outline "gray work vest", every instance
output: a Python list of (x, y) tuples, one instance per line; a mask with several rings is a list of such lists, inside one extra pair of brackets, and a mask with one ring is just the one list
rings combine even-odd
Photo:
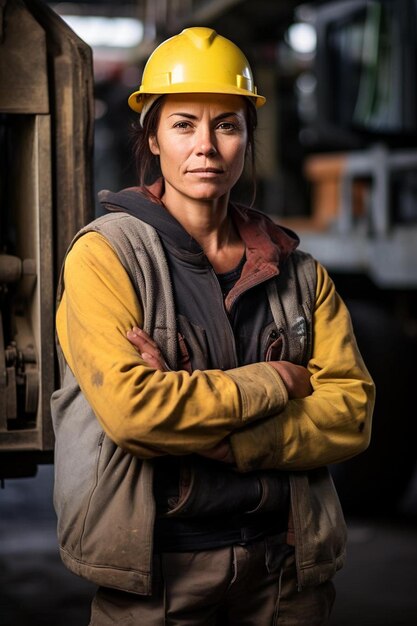
[[(51, 401), (54, 427), (56, 437), (54, 502), (58, 518), (58, 533), (61, 557), (70, 570), (100, 585), (139, 594), (151, 595), (152, 583), (153, 530), (155, 515), (155, 504), (153, 496), (153, 461), (143, 461), (122, 450), (106, 436), (82, 393), (58, 345), (58, 353), (61, 371), (61, 388), (54, 393)], [(157, 232), (153, 227), (127, 214), (119, 213), (101, 217), (80, 231), (70, 245), (87, 232), (97, 231), (109, 241), (127, 272), (136, 290), (144, 313), (144, 330), (163, 346), (165, 358), (172, 369), (176, 368), (178, 345), (174, 299), (166, 257)], [(296, 542), (296, 558), (299, 586), (314, 585), (328, 579), (342, 566), (345, 552), (346, 530), (338, 498), (327, 468), (290, 474), (291, 502)], [(278, 291), (273, 280), (268, 286), (268, 299), (275, 322), (285, 338), (282, 344), (282, 359), (300, 363), (300, 354), (307, 356), (311, 349), (312, 312), (315, 298), (315, 265), (311, 257), (296, 251), (286, 263), (285, 274)], [(64, 286), (62, 276), (58, 291), (58, 302), (63, 292)]]

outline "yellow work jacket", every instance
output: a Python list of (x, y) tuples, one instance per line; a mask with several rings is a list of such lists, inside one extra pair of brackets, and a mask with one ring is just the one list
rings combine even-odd
[[(131, 326), (144, 324), (144, 294), (137, 293), (129, 271), (132, 265), (139, 266), (140, 249), (159, 244), (155, 230), (122, 213), (99, 219), (84, 230), (73, 243), (66, 258), (57, 317), (57, 332), (63, 364), (64, 382), (53, 398), (53, 413), (57, 436), (57, 470), (56, 497), (63, 559), (73, 571), (102, 584), (139, 593), (149, 593), (152, 545), (151, 460), (159, 455), (184, 455), (201, 452), (229, 436), (239, 472), (257, 469), (278, 469), (291, 471), (291, 490), (299, 584), (314, 584), (333, 575), (344, 560), (345, 529), (338, 501), (324, 465), (347, 459), (365, 449), (369, 441), (375, 388), (359, 353), (347, 310), (325, 270), (316, 263), (317, 279), (312, 315), (312, 351), (308, 364), (314, 393), (305, 399), (290, 400), (279, 374), (266, 363), (255, 363), (227, 370), (156, 371), (147, 366), (125, 337)], [(123, 537), (117, 548), (106, 543), (111, 518)], [(95, 442), (86, 461), (83, 438)], [(263, 237), (275, 228), (265, 217)], [(117, 226), (117, 236), (108, 234), (111, 225)], [(117, 245), (123, 239), (124, 261)], [(160, 265), (160, 279), (169, 268)], [(262, 264), (262, 258), (258, 258), (253, 271)], [(155, 338), (163, 343), (164, 332)], [(161, 306), (166, 304), (161, 291)]]

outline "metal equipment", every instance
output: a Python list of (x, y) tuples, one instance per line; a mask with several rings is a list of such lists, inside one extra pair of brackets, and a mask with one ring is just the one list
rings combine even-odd
[(38, 0), (0, 0), (0, 336), (0, 478), (33, 474), (36, 470), (36, 462), (52, 458), (53, 438), (48, 399), (56, 385), (57, 370), (54, 353), (54, 287), (65, 250), (74, 233), (92, 217), (91, 167), (92, 163), (92, 72), (91, 51), (48, 6)]

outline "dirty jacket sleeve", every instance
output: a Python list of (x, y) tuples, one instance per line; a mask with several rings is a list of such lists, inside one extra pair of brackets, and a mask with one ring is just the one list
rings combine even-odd
[(317, 284), (315, 309), (313, 315), (313, 348), (308, 368), (311, 373), (312, 394), (304, 399), (290, 399), (283, 411), (231, 435), (231, 442), (237, 465), (240, 471), (272, 468), (286, 470), (306, 470), (345, 460), (366, 449), (369, 443), (375, 390), (374, 385), (361, 356), (355, 339), (349, 314), (326, 271), (321, 265), (317, 263)]
[(87, 233), (76, 242), (66, 257), (64, 276), (64, 293), (57, 312), (57, 335), (63, 354), (79, 385), (106, 434), (119, 446), (142, 458), (166, 454), (185, 454), (210, 448), (232, 432), (255, 420), (277, 413), (286, 405), (288, 398), (286, 389), (279, 375), (267, 364), (255, 364), (224, 372), (220, 370), (196, 371), (190, 374), (185, 371), (160, 372), (148, 367), (125, 336), (133, 325), (143, 326), (143, 313), (137, 296), (126, 272), (108, 241), (99, 233)]

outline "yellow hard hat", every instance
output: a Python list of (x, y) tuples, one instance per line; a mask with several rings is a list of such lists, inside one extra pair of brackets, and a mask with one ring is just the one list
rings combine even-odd
[(261, 107), (266, 101), (265, 97), (258, 95), (249, 63), (242, 51), (231, 41), (219, 35), (213, 29), (202, 27), (186, 28), (179, 34), (170, 38), (159, 45), (150, 56), (146, 64), (139, 89), (130, 95), (128, 103), (133, 110), (140, 113), (147, 95), (155, 94), (192, 93), (219, 93), (245, 96), (252, 98), (256, 107)]

